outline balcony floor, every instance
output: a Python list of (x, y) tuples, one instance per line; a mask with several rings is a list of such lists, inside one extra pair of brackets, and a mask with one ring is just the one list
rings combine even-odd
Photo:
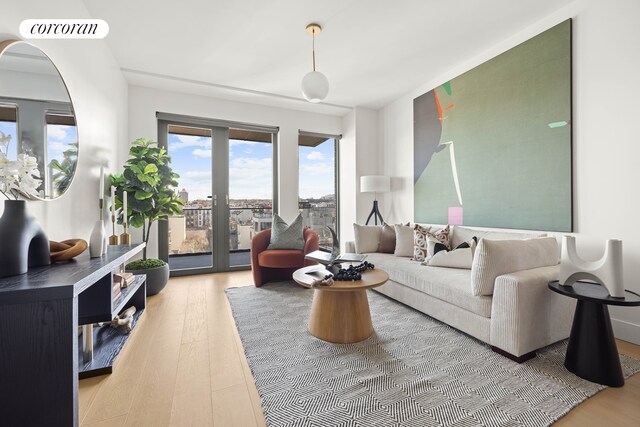
[[(169, 255), (169, 265), (171, 271), (190, 269), (211, 267), (212, 259), (212, 253), (206, 253), (204, 254), (182, 255)], [(237, 252), (230, 252), (229, 257), (230, 265), (231, 267), (244, 266), (249, 266), (251, 263), (250, 251), (239, 251)]]

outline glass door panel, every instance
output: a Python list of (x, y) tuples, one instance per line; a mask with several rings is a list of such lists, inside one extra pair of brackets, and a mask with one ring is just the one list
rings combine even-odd
[(326, 226), (332, 227), (338, 233), (337, 224), (337, 182), (336, 178), (337, 164), (337, 144), (335, 139), (318, 136), (310, 136), (300, 134), (299, 140), (299, 210), (302, 215), (304, 226), (312, 228), (318, 234), (320, 247), (331, 249), (333, 244), (332, 236)]
[(272, 133), (242, 130), (231, 128), (229, 132), (229, 182), (227, 207), (229, 234), (229, 268), (247, 266), (251, 265), (250, 252), (250, 242), (254, 235), (261, 231), (271, 227), (273, 202), (274, 154)]
[(168, 258), (171, 271), (198, 269), (214, 269), (214, 216), (212, 191), (213, 187), (213, 156), (212, 143), (213, 137), (211, 129), (173, 125), (168, 125), (167, 136), (167, 144), (168, 154), (172, 157), (171, 165), (174, 171), (181, 176), (178, 179), (178, 193), (185, 203), (181, 214), (168, 218)]
[(206, 119), (175, 117), (158, 120), (158, 137), (160, 146), (167, 148), (173, 170), (180, 175), (176, 190), (185, 203), (180, 215), (173, 216), (159, 224), (159, 256), (168, 261), (172, 275), (186, 275), (249, 268), (251, 263), (250, 252), (251, 239), (258, 232), (271, 227), (271, 220), (274, 201), (274, 175), (276, 132), (259, 128), (244, 129), (223, 126), (213, 121), (210, 125)]

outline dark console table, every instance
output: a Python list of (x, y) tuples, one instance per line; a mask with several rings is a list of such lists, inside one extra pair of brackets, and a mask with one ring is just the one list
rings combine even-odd
[(586, 380), (614, 387), (620, 387), (624, 385), (624, 381), (618, 352), (611, 324), (608, 305), (625, 306), (640, 306), (640, 295), (630, 291), (625, 291), (625, 298), (616, 298), (610, 296), (607, 289), (598, 284), (578, 281), (571, 286), (561, 286), (558, 281), (552, 281), (547, 285), (551, 290), (565, 296), (577, 299), (577, 303), (565, 360), (565, 367), (573, 373)]
[(93, 344), (93, 358), (89, 362), (84, 360), (77, 326), (112, 320), (123, 308), (135, 305), (137, 309), (135, 322), (145, 309), (146, 287), (144, 276), (137, 277), (133, 285), (124, 289), (120, 298), (113, 300), (112, 295), (113, 276), (129, 258), (141, 251), (145, 244), (134, 246), (109, 246), (108, 253), (102, 257), (90, 259), (87, 251), (77, 259), (67, 263), (35, 268), (22, 275), (0, 278), (0, 424), (9, 426), (78, 426), (78, 378), (110, 372), (113, 361), (129, 336), (108, 326), (96, 329), (88, 342)]

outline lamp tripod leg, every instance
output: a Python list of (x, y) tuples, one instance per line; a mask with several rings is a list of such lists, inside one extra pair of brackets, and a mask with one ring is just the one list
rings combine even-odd
[(378, 220), (379, 218), (381, 224), (385, 223), (384, 222), (381, 214), (378, 207), (378, 203), (377, 200), (374, 200), (372, 209), (366, 221), (365, 225), (368, 225), (371, 218), (373, 216), (375, 225), (378, 225)]

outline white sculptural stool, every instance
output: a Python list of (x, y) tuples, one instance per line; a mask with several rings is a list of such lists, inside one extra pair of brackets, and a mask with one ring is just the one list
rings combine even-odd
[(624, 298), (622, 245), (622, 241), (613, 239), (607, 240), (604, 255), (599, 260), (593, 261), (586, 261), (577, 256), (575, 236), (563, 236), (559, 282), (562, 286), (569, 286), (579, 280), (592, 280), (604, 286), (609, 292), (610, 296), (618, 298)]

